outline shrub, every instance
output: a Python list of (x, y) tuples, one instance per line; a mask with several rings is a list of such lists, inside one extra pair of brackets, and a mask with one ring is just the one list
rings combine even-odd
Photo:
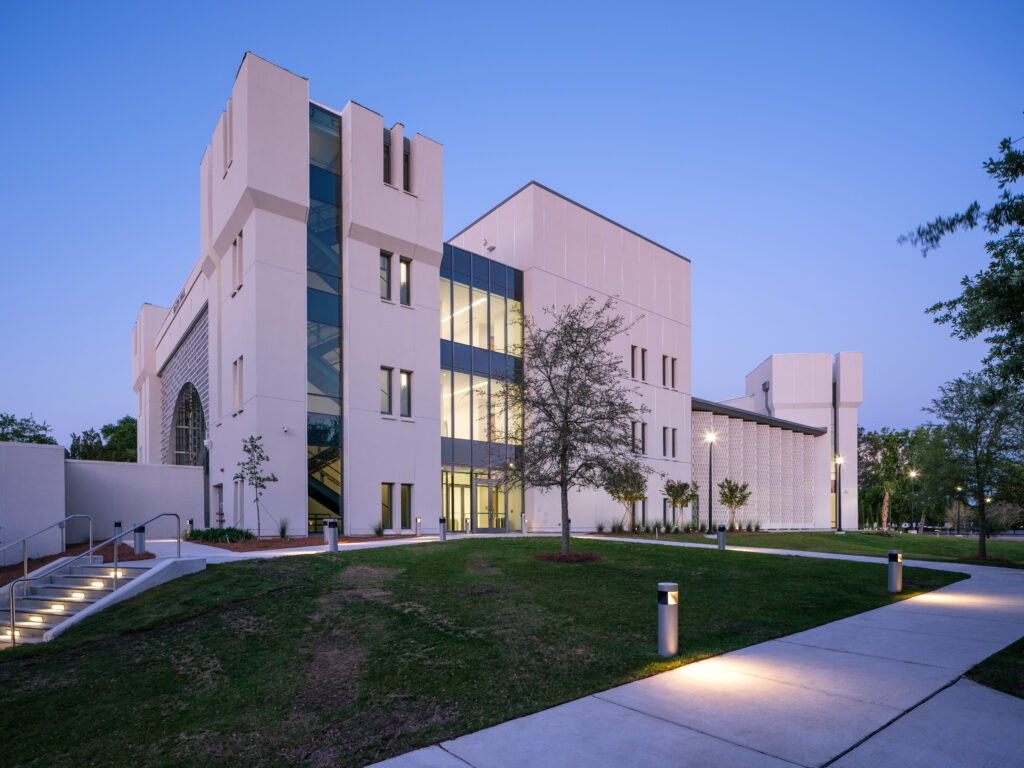
[(624, 525), (622, 521), (614, 521), (611, 525), (611, 533), (624, 533)]
[(602, 522), (598, 522), (596, 528), (596, 532), (599, 533), (603, 533), (605, 529), (605, 524)]
[(198, 542), (229, 543), (233, 541), (249, 540), (255, 537), (249, 529), (244, 530), (232, 527), (225, 528), (212, 528), (195, 530), (190, 534), (186, 533), (185, 539)]
[(753, 532), (753, 523), (749, 521), (746, 524), (746, 531), (749, 532)]
[(761, 529), (761, 525), (759, 521), (754, 523), (754, 530), (756, 531), (760, 531)]
[(379, 537), (384, 535), (384, 528), (382, 522), (377, 522), (373, 527), (374, 535)]
[(283, 539), (287, 538), (287, 533), (289, 525), (289, 520), (286, 518), (282, 518), (279, 522), (279, 530), (280, 538)]

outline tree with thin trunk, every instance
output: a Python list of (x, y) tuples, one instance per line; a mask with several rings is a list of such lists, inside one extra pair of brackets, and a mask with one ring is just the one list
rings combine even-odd
[(254, 489), (254, 501), (257, 512), (257, 538), (261, 537), (261, 498), (268, 484), (278, 480), (273, 472), (265, 473), (262, 466), (270, 460), (262, 445), (262, 436), (250, 436), (243, 439), (243, 450), (246, 455), (245, 459), (238, 462), (239, 471), (234, 475), (234, 480), (240, 480)]
[(1024, 435), (1022, 431), (1022, 415), (1024, 411), (1024, 392), (1008, 385), (997, 373), (987, 370), (980, 373), (968, 373), (940, 387), (940, 394), (926, 410), (945, 423), (945, 434), (952, 457), (962, 471), (967, 494), (974, 496), (979, 534), (979, 557), (985, 557), (987, 532), (986, 506), (1003, 481), (1011, 477), (1014, 465), (1024, 460)]
[(735, 524), (735, 517), (736, 511), (742, 508), (747, 502), (752, 494), (747, 483), (737, 483), (728, 478), (724, 478), (718, 485), (720, 503), (728, 509), (730, 514), (729, 519), (729, 529), (733, 528)]
[(621, 467), (608, 473), (604, 481), (604, 488), (613, 499), (624, 507), (623, 526), (630, 530), (632, 526), (631, 512), (634, 504), (642, 502), (647, 497), (647, 478), (639, 463), (635, 462)]
[(866, 432), (860, 435), (859, 448), (860, 484), (862, 488), (870, 484), (882, 487), (881, 520), (882, 531), (887, 531), (890, 519), (892, 499), (906, 486), (907, 473), (909, 462), (909, 447), (910, 439), (908, 430), (894, 430), (883, 428), (876, 432)]
[(519, 350), (525, 364), (500, 388), (510, 423), (507, 436), (522, 441), (521, 457), (502, 466), (499, 475), (507, 484), (522, 483), (525, 488), (558, 489), (560, 496), (563, 555), (570, 552), (569, 490), (575, 488), (601, 488), (609, 475), (638, 462), (632, 427), (648, 411), (636, 390), (628, 386), (622, 357), (611, 350), (615, 340), (632, 326), (615, 309), (615, 301), (610, 298), (599, 305), (592, 296), (581, 303), (560, 308), (548, 307), (541, 318), (523, 317), (523, 342)]
[(676, 523), (676, 510), (685, 508), (697, 501), (699, 488), (698, 484), (672, 480), (670, 479), (665, 482), (663, 491), (665, 496), (669, 499), (672, 506), (673, 514), (673, 523)]

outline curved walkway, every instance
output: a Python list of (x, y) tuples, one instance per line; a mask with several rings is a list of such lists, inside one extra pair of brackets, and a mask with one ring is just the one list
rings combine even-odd
[[(691, 664), (379, 763), (392, 768), (493, 768), (509, 766), (840, 766), (851, 768), (934, 766), (1019, 766), (1024, 764), (1024, 701), (960, 678), (972, 666), (1024, 636), (1024, 570), (921, 561), (905, 561), (906, 566), (961, 571), (971, 578), (922, 595), (789, 636)], [(868, 562), (879, 566), (879, 579), (885, 579), (884, 559), (798, 551), (729, 547), (740, 551)], [(622, 539), (636, 544), (712, 548), (716, 545)]]

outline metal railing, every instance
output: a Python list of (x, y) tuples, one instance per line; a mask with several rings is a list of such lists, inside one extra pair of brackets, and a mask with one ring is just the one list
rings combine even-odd
[(62, 542), (61, 552), (66, 551), (66, 532), (65, 523), (69, 520), (76, 518), (87, 518), (89, 521), (89, 548), (91, 549), (93, 545), (93, 520), (91, 516), (86, 514), (73, 514), (66, 517), (59, 521), (50, 524), (26, 536), (0, 548), (0, 553), (20, 543), (23, 548), (23, 576), (27, 578), (28, 572), (28, 540), (35, 536), (53, 528), (59, 526), (61, 530)]
[[(113, 542), (113, 591), (118, 588), (117, 582), (119, 577), (118, 558), (119, 545), (124, 535), (129, 534), (155, 520), (165, 516), (174, 516), (177, 521), (177, 557), (181, 558), (181, 523), (180, 516), (176, 513), (161, 513), (141, 523), (133, 525), (128, 531), (122, 531), (119, 525), (115, 526), (115, 535), (109, 539), (96, 545), (60, 566), (57, 570), (63, 570), (69, 568), (75, 563), (84, 558), (92, 555), (92, 553)], [(16, 585), (21, 582), (23, 596), (28, 594), (28, 582), (42, 579), (50, 576), (56, 571), (52, 571), (47, 573), (32, 577), (24, 576), (11, 582), (9, 586), (10, 610), (10, 639), (11, 647), (15, 647), (17, 634), (16, 624), (15, 603)]]

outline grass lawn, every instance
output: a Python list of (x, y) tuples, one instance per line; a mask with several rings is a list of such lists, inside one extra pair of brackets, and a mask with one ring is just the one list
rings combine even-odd
[(1024, 699), (1024, 638), (1000, 652), (988, 658), (970, 670), (965, 676), (979, 683)]
[[(943, 536), (905, 534), (894, 537), (881, 536), (863, 532), (851, 532), (841, 535), (830, 532), (730, 532), (727, 536), (727, 545), (823, 552), (856, 555), (886, 557), (889, 549), (903, 550), (905, 558), (950, 562), (977, 555), (978, 540)], [(987, 540), (986, 547), (988, 556), (1008, 559), (1010, 563), (988, 563), (981, 561), (972, 563), (982, 565), (1006, 565), (1012, 567), (1024, 567), (1024, 541), (1005, 541)], [(661, 534), (660, 539), (707, 543), (713, 543), (712, 539), (706, 539), (700, 534)], [(653, 534), (640, 534), (642, 538), (654, 538)]]
[[(573, 548), (602, 555), (597, 563), (563, 564), (538, 561), (532, 555), (557, 548), (556, 539), (532, 538), (456, 542), (248, 561), (221, 565), (154, 589), (83, 622), (52, 643), (0, 652), (0, 681), (5, 701), (0, 711), (0, 764), (26, 766), (209, 766), (363, 765), (699, 659), (801, 630), (892, 602), (882, 566), (598, 541), (576, 541)], [(665, 661), (656, 655), (656, 583), (680, 582), (680, 659)], [(959, 574), (910, 568), (904, 570), (905, 597), (959, 580)]]

